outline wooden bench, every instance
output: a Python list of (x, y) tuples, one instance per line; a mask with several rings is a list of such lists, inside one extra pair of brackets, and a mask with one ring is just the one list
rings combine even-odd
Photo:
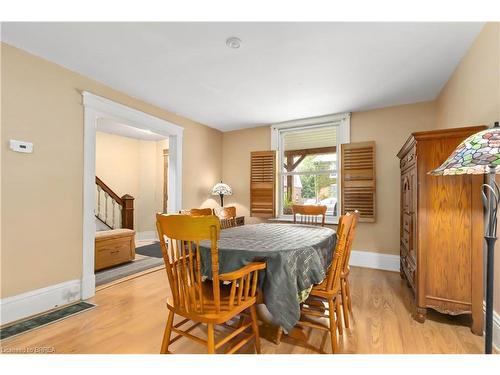
[(111, 230), (96, 232), (95, 241), (95, 271), (131, 261), (135, 259), (135, 231), (128, 229), (115, 229)]

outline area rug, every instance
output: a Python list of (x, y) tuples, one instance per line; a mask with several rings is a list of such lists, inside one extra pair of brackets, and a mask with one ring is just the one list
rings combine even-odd
[(2, 328), (0, 328), (0, 340), (15, 336), (32, 330), (61, 320), (95, 307), (97, 305), (83, 301), (52, 311), (46, 313)]
[(95, 273), (96, 281), (96, 286), (104, 285), (111, 282), (146, 270), (152, 268), (159, 266), (164, 264), (162, 258), (146, 256), (141, 255), (137, 250), (141, 249), (143, 247), (138, 247), (136, 250), (136, 259), (131, 262), (107, 269), (102, 270)]
[(164, 258), (163, 257), (159, 242), (154, 242), (154, 243), (136, 248), (136, 254), (139, 254), (151, 257), (162, 258)]

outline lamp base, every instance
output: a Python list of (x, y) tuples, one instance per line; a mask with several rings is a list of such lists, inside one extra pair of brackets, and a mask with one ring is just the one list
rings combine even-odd
[(493, 300), (494, 278), (494, 251), (495, 243), (498, 237), (492, 237), (484, 236), (487, 244), (486, 281), (486, 303), (485, 326), (485, 354), (492, 354), (493, 328)]
[(497, 213), (500, 200), (500, 190), (495, 180), (495, 169), (492, 166), (488, 175), (488, 184), (483, 184), (482, 198), (486, 213), (485, 239), (487, 247), (486, 262), (486, 287), (485, 298), (486, 302), (485, 323), (485, 354), (492, 354), (493, 328), (493, 300), (494, 278), (494, 250), (497, 239), (496, 231), (497, 229)]

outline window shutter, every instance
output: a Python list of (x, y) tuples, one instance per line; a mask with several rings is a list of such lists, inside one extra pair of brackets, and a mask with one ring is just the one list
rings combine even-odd
[(277, 171), (276, 166), (277, 164), (276, 151), (260, 151), (256, 152), (251, 152), (250, 193), (250, 216), (255, 217), (274, 217), (276, 210), (276, 177)]
[(375, 164), (375, 142), (360, 142), (360, 143), (341, 144), (341, 196), (342, 214), (356, 210), (360, 211), (360, 222), (375, 222), (376, 207), (375, 202), (376, 185)]

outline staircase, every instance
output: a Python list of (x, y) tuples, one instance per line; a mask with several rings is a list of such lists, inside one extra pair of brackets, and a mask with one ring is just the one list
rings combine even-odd
[(95, 184), (96, 201), (94, 211), (96, 223), (95, 250), (95, 260), (94, 269), (96, 271), (114, 266), (134, 260), (135, 256), (135, 236), (133, 216), (134, 212), (134, 198), (130, 195), (126, 194), (120, 197), (112, 190), (100, 179), (96, 175)]
[(126, 194), (120, 197), (99, 178), (96, 175), (95, 180), (96, 203), (94, 210), (96, 221), (96, 230), (98, 231), (123, 228), (128, 229), (134, 229), (134, 222), (133, 218), (134, 208), (134, 197), (128, 194)]

